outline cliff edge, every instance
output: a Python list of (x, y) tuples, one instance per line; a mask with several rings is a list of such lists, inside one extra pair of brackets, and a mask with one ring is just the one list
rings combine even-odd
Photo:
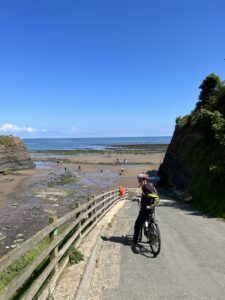
[(176, 118), (176, 125), (172, 140), (168, 148), (162, 164), (159, 169), (160, 185), (172, 189), (181, 195), (183, 195), (183, 199), (192, 199), (194, 207), (217, 216), (225, 217), (225, 83), (219, 77), (214, 74), (210, 74), (203, 81), (199, 88), (201, 89), (199, 99), (194, 110), (188, 115)]
[(0, 172), (2, 172), (8, 170), (9, 170), (31, 168), (35, 167), (28, 152), (26, 147), (22, 141), (17, 137), (11, 136), (0, 136)]

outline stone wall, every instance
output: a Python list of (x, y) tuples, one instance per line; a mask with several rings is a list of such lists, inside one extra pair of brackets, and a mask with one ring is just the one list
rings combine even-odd
[(17, 137), (11, 136), (0, 136), (0, 172), (17, 169), (33, 168), (34, 166), (28, 151), (26, 147), (22, 141)]

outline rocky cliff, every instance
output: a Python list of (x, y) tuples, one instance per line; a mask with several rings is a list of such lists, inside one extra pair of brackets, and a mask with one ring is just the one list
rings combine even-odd
[(182, 159), (181, 154), (179, 150), (179, 144), (183, 144), (187, 142), (189, 138), (181, 133), (178, 127), (177, 127), (174, 133), (173, 137), (165, 155), (163, 163), (160, 167), (159, 172), (160, 178), (161, 176), (160, 184), (169, 188), (172, 188), (179, 191), (188, 191), (190, 186), (191, 176), (191, 172), (190, 172)]
[(190, 191), (191, 187), (191, 181), (193, 177), (193, 169), (195, 169), (195, 160), (201, 161), (201, 157), (204, 156), (204, 149), (200, 149), (207, 143), (202, 133), (196, 128), (191, 126), (187, 126), (181, 127), (177, 125), (174, 132), (173, 137), (169, 146), (166, 153), (163, 163), (160, 167), (159, 172), (160, 177), (161, 175), (161, 184), (168, 187), (184, 193)]
[(197, 208), (215, 215), (225, 217), (225, 82), (220, 80), (215, 74), (210, 74), (203, 82), (200, 86), (201, 92), (195, 108), (189, 115), (177, 118), (176, 123), (176, 127), (170, 144), (168, 148), (163, 162), (159, 169), (160, 183), (161, 186), (168, 187), (188, 198), (193, 197), (193, 205)]
[(28, 168), (32, 168), (35, 166), (34, 165), (24, 143), (18, 138), (13, 136), (0, 136), (0, 172), (2, 172), (8, 170), (21, 169)]

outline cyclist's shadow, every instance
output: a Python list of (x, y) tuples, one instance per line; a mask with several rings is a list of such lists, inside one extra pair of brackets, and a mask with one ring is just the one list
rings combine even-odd
[(101, 236), (102, 240), (105, 241), (109, 241), (111, 242), (123, 244), (124, 246), (128, 245), (126, 236), (112, 236), (108, 237), (104, 236)]
[(132, 246), (131, 249), (134, 254), (139, 254), (147, 258), (155, 258), (154, 254), (152, 252), (148, 243), (146, 242), (147, 243), (143, 242), (140, 242), (142, 243), (138, 243), (136, 246)]
[(111, 237), (101, 236), (101, 237), (103, 241), (108, 241), (121, 244), (125, 246), (129, 246), (134, 254), (139, 254), (144, 256), (147, 258), (154, 258), (154, 256), (152, 252), (148, 243), (146, 242), (141, 242), (134, 246), (129, 244), (132, 240), (132, 236), (127, 235), (125, 236), (109, 236)]

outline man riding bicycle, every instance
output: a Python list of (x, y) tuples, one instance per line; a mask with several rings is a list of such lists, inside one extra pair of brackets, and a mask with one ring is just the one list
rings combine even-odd
[(145, 174), (139, 174), (137, 178), (138, 178), (139, 186), (142, 188), (141, 205), (140, 211), (135, 223), (134, 229), (133, 242), (132, 240), (133, 246), (137, 244), (140, 231), (144, 223), (147, 219), (149, 215), (149, 208), (154, 208), (157, 204), (159, 201), (159, 197), (155, 188), (149, 181), (148, 183), (148, 176)]

